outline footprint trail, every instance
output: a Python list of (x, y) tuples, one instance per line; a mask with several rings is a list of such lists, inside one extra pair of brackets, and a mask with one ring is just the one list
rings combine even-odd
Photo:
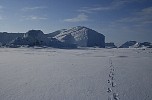
[(116, 88), (115, 90), (117, 83), (116, 85), (115, 78), (116, 80), (115, 73), (115, 69), (116, 71), (114, 64), (113, 66), (112, 58), (109, 58), (109, 62), (110, 66), (109, 68), (110, 72), (109, 70), (109, 76), (108, 74), (109, 78), (107, 81), (108, 85), (108, 87), (107, 91), (109, 95), (108, 100), (121, 100), (119, 99), (119, 95), (116, 90)]

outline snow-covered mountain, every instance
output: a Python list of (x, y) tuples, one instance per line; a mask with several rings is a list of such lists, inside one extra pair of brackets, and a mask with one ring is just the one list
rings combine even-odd
[(152, 43), (148, 42), (144, 42), (142, 43), (135, 41), (128, 41), (126, 42), (119, 47), (122, 48), (152, 48)]
[(45, 34), (40, 30), (31, 30), (25, 33), (13, 33), (15, 34), (9, 33), (1, 33), (0, 36), (0, 42), (4, 45), (10, 46), (14, 47), (23, 45), (34, 46), (46, 46), (62, 48), (69, 48), (74, 47), (74, 48), (78, 46), (81, 47), (95, 47), (95, 46), (104, 48), (105, 46), (105, 37), (104, 35), (97, 32), (93, 30), (83, 26), (78, 26), (69, 29), (65, 29), (59, 30), (49, 34)]
[[(76, 26), (78, 27), (74, 27), (70, 29), (65, 30), (67, 29), (57, 31), (55, 32), (57, 35), (53, 37), (55, 38), (62, 42), (68, 43), (75, 44), (78, 46), (83, 47), (92, 47), (96, 46), (101, 47), (105, 47), (105, 37), (104, 35), (97, 32), (93, 30), (83, 26)], [(50, 34), (52, 34), (51, 32)]]
[(58, 41), (58, 40), (54, 38), (50, 38), (45, 35), (41, 30), (31, 30), (24, 34), (24, 37), (19, 37), (10, 42), (9, 46), (13, 47), (25, 45), (30, 46), (47, 46), (59, 48), (76, 48), (76, 45), (74, 44), (70, 44)]

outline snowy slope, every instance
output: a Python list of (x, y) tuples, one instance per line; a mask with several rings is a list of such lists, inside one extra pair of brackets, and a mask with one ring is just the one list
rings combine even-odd
[(62, 30), (58, 30), (54, 32), (48, 34), (44, 34), (48, 37), (54, 37), (59, 34), (67, 30), (68, 29), (60, 29)]
[(83, 26), (76, 26), (78, 27), (74, 27), (70, 29), (60, 31), (61, 33), (55, 36), (55, 38), (63, 42), (67, 42), (66, 41), (73, 44), (76, 44), (81, 47), (92, 47), (94, 46), (105, 47), (105, 36), (93, 30)]
[(152, 66), (152, 49), (110, 49), (88, 48), (84, 48), (72, 50), (47, 48), (45, 49), (23, 48), (0, 48), (0, 100), (152, 100), (152, 77)]

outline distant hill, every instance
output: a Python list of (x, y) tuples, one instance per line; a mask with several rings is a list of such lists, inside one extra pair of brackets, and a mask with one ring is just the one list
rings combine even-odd
[(152, 43), (148, 42), (145, 42), (141, 43), (136, 41), (128, 41), (126, 42), (119, 47), (120, 48), (152, 48)]

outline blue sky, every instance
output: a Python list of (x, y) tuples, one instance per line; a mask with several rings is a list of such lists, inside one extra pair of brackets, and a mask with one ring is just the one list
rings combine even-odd
[(93, 29), (105, 35), (106, 37), (106, 41), (108, 42), (112, 42), (119, 43), (124, 42), (128, 40), (135, 40), (141, 42), (145, 41), (149, 41), (152, 42), (152, 0), (0, 0), (0, 32), (6, 31), (9, 32), (26, 32), (31, 29), (40, 29), (45, 33), (49, 33), (55, 31), (59, 29), (69, 28), (75, 26), (85, 26)]

